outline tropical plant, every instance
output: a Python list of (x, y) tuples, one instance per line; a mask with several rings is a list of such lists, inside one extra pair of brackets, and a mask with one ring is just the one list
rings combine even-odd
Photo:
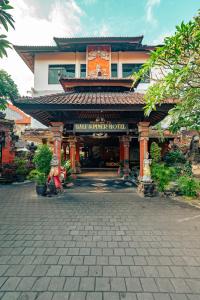
[(161, 104), (165, 98), (178, 99), (178, 104), (169, 112), (172, 118), (171, 129), (172, 131), (176, 131), (183, 127), (198, 129), (200, 128), (200, 57), (200, 10), (197, 16), (192, 20), (187, 23), (182, 22), (178, 27), (177, 25), (175, 34), (170, 37), (165, 38), (164, 45), (151, 52), (149, 60), (145, 63), (138, 73), (134, 75), (134, 83), (138, 82), (144, 75), (149, 73), (152, 84), (148, 89), (145, 95), (146, 105), (144, 114), (149, 115), (152, 110), (156, 110), (156, 107)]
[(161, 161), (161, 146), (160, 148), (156, 142), (152, 142), (150, 149), (150, 153), (151, 157), (153, 163), (156, 163)]
[(151, 167), (152, 178), (154, 179), (157, 185), (159, 191), (162, 192), (164, 191), (166, 187), (169, 183), (171, 181), (174, 179), (175, 179), (176, 173), (176, 169), (172, 167), (169, 167), (162, 163), (153, 163)]
[[(9, 0), (1, 0), (0, 3), (0, 26), (1, 26), (8, 32), (10, 25), (14, 30), (14, 20), (12, 16), (8, 11), (12, 10), (14, 8), (9, 4)], [(0, 58), (4, 57), (2, 56), (7, 56), (7, 53), (6, 48), (12, 48), (11, 43), (7, 40), (7, 36), (4, 34), (0, 34)]]
[(191, 162), (187, 161), (184, 165), (183, 170), (183, 174), (185, 174), (187, 176), (192, 176), (193, 172), (192, 174), (192, 166)]
[(27, 178), (32, 181), (36, 182), (37, 185), (45, 185), (46, 183), (47, 178), (46, 174), (41, 172), (36, 169), (35, 169), (33, 170), (32, 170), (29, 174)]
[(35, 163), (36, 169), (40, 172), (46, 174), (44, 175), (48, 175), (50, 171), (50, 164), (52, 157), (52, 153), (48, 145), (44, 144), (39, 146), (34, 155), (33, 162)]
[(179, 188), (183, 195), (190, 197), (195, 197), (200, 189), (200, 183), (195, 179), (191, 177), (187, 176), (181, 176), (177, 181)]
[(70, 160), (66, 160), (63, 165), (63, 166), (66, 171), (66, 176), (65, 183), (70, 182), (72, 179), (72, 175), (71, 177), (72, 173), (71, 162)]
[(164, 159), (167, 164), (167, 165), (171, 165), (179, 163), (186, 163), (186, 159), (183, 153), (181, 152), (183, 151), (177, 150), (172, 150), (174, 151), (170, 151), (166, 154)]
[(27, 160), (25, 158), (21, 157), (16, 157), (14, 161), (15, 166), (16, 170), (15, 173), (16, 171), (16, 175), (19, 175), (26, 176), (28, 171), (27, 166)]
[(18, 97), (19, 96), (19, 92), (18, 91), (17, 86), (14, 82), (9, 74), (4, 70), (0, 70), (0, 110), (4, 110), (6, 107), (7, 100), (13, 100), (13, 99)]

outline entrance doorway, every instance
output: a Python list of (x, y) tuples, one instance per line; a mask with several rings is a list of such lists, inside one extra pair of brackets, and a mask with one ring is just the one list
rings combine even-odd
[(107, 137), (107, 136), (102, 138), (85, 136), (84, 135), (83, 142), (84, 145), (82, 149), (82, 153), (80, 162), (83, 169), (89, 169), (116, 170), (119, 166), (119, 139), (120, 138), (111, 136)]

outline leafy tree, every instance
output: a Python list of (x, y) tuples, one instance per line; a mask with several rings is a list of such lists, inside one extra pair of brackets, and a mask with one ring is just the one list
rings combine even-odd
[(6, 100), (12, 100), (20, 95), (19, 94), (19, 93), (16, 85), (9, 74), (4, 70), (0, 70), (0, 110), (4, 110), (6, 107)]
[(176, 26), (176, 31), (173, 36), (165, 38), (163, 46), (159, 47), (151, 53), (148, 61), (144, 64), (142, 68), (135, 76), (135, 82), (146, 76), (150, 73), (150, 78), (153, 83), (148, 89), (145, 95), (146, 104), (145, 109), (145, 114), (149, 115), (152, 110), (156, 110), (156, 106), (161, 104), (164, 99), (169, 98), (178, 99), (179, 103), (170, 111), (172, 118), (171, 130), (176, 131), (183, 127), (194, 129), (200, 129), (200, 10), (198, 15), (192, 20), (187, 23), (182, 22), (180, 26)]
[[(9, 0), (0, 0), (0, 27), (2, 27), (7, 31), (9, 30), (9, 26), (11, 26), (14, 30), (14, 20), (12, 16), (8, 11), (12, 9), (13, 9), (13, 7), (9, 5)], [(0, 58), (4, 57), (2, 56), (7, 56), (7, 53), (6, 48), (12, 48), (11, 45), (11, 43), (7, 40), (7, 36), (4, 34), (0, 34)]]

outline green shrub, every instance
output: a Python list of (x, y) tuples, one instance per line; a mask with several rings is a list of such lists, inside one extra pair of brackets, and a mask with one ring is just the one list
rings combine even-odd
[(156, 182), (158, 189), (161, 192), (163, 192), (169, 183), (171, 181), (176, 177), (176, 173), (177, 173), (176, 169), (172, 167), (169, 167), (162, 163), (162, 164), (153, 163), (151, 167), (151, 171), (153, 180)]
[(192, 167), (191, 162), (187, 161), (184, 166), (183, 169), (183, 173), (188, 176), (192, 176)]
[(45, 145), (40, 145), (37, 150), (34, 156), (33, 160), (36, 166), (36, 169), (41, 173), (45, 173), (43, 174), (48, 175), (50, 171), (50, 164), (52, 157), (52, 153), (48, 145), (44, 144)]
[(151, 157), (153, 163), (156, 163), (161, 161), (161, 146), (160, 148), (156, 142), (152, 142), (150, 149), (150, 153)]
[(165, 157), (165, 161), (167, 165), (173, 165), (179, 163), (186, 163), (186, 159), (183, 153), (179, 150), (173, 150), (175, 151), (171, 151), (167, 153)]
[(27, 158), (20, 157), (16, 157), (14, 161), (15, 166), (16, 170), (16, 174), (18, 175), (22, 175), (26, 176), (28, 173), (27, 165), (28, 163), (26, 159)]
[(34, 183), (35, 181), (37, 185), (42, 185), (46, 184), (47, 177), (45, 173), (40, 172), (36, 169), (35, 169), (33, 170), (29, 173), (29, 174), (27, 178), (30, 180), (34, 181)]
[(177, 182), (180, 190), (183, 194), (184, 195), (190, 197), (194, 197), (196, 196), (198, 191), (200, 188), (200, 183), (198, 181), (191, 177), (187, 176), (182, 176), (178, 178)]
[(71, 162), (72, 161), (68, 160), (63, 164), (64, 169), (65, 167), (66, 172), (66, 176), (65, 183), (72, 181), (72, 179), (71, 174), (72, 176)]

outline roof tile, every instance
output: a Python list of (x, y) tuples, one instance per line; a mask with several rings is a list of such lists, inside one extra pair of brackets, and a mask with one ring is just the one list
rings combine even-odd
[[(53, 104), (78, 105), (92, 105), (90, 104), (99, 105), (115, 105), (119, 104), (126, 105), (137, 105), (141, 104), (141, 105), (145, 104), (144, 98), (144, 94), (132, 92), (99, 92), (95, 93), (91, 92), (66, 92), (68, 93), (63, 93), (47, 95), (38, 97), (29, 98), (25, 97), (14, 100), (16, 104), (50, 104), (55, 105)], [(177, 102), (173, 99), (166, 99), (162, 103), (173, 104)]]

